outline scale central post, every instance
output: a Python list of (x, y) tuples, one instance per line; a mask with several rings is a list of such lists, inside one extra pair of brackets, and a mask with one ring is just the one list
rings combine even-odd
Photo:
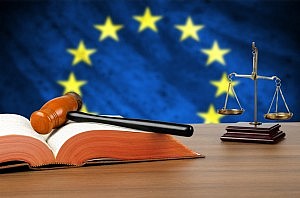
[(260, 122), (258, 122), (257, 117), (257, 108), (258, 110), (257, 103), (257, 80), (258, 72), (257, 74), (258, 69), (257, 68), (258, 54), (258, 50), (255, 45), (255, 42), (252, 42), (252, 46), (253, 62), (253, 70), (251, 75), (252, 79), (254, 82), (254, 121), (249, 123), (252, 125), (256, 125), (255, 126), (263, 124)]

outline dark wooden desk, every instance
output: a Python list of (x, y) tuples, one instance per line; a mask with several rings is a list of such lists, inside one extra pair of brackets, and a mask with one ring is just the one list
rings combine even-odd
[(286, 139), (275, 145), (221, 142), (219, 138), (225, 131), (225, 125), (195, 125), (195, 135), (191, 138), (178, 138), (191, 148), (206, 155), (206, 158), (200, 159), (167, 161), (111, 165), (55, 170), (11, 173), (0, 175), (0, 197), (116, 197), (223, 197), (293, 197), (300, 197), (300, 123), (284, 123), (281, 128), (288, 134)]

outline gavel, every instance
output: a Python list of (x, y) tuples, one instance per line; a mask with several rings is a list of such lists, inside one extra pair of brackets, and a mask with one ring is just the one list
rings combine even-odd
[(135, 119), (119, 117), (105, 116), (96, 115), (80, 112), (79, 111), (82, 105), (82, 99), (77, 93), (73, 92), (69, 92), (62, 96), (53, 99), (49, 101), (42, 106), (40, 110), (33, 112), (30, 118), (30, 122), (32, 126), (35, 131), (41, 134), (46, 134), (51, 133), (52, 129), (57, 128), (65, 124), (69, 120), (77, 122), (93, 122), (107, 124), (129, 128), (144, 131), (167, 134), (189, 137), (193, 135), (193, 127), (190, 125), (174, 123), (158, 121), (139, 119)]
[(31, 114), (30, 121), (31, 125), (35, 131), (41, 134), (46, 134), (50, 133), (53, 129), (61, 126), (67, 122), (67, 118), (66, 117), (68, 112), (73, 111), (78, 111), (81, 109), (82, 105), (82, 100), (80, 96), (76, 93), (74, 92), (69, 92), (64, 95), (53, 99), (49, 101), (42, 106), (40, 110), (36, 111)]

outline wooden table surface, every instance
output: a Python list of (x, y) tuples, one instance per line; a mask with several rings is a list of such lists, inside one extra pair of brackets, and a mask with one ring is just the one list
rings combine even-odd
[(195, 134), (190, 138), (177, 138), (197, 152), (204, 154), (206, 158), (182, 160), (178, 160), (110, 165), (54, 170), (21, 172), (1, 174), (0, 185), (0, 197), (116, 197), (230, 197), (260, 197), (264, 198), (271, 197), (300, 197), (300, 123), (283, 123), (281, 129), (287, 134), (286, 139), (274, 145), (249, 143), (221, 142), (219, 138), (225, 131), (226, 124), (212, 125), (208, 124), (195, 125)]

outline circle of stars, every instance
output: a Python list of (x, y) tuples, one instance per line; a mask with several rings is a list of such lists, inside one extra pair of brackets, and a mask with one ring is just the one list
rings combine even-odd
[[(124, 28), (124, 25), (115, 23), (111, 17), (107, 16), (103, 24), (95, 24), (94, 28), (100, 32), (99, 41), (100, 43), (107, 39), (111, 39), (116, 42), (119, 42), (118, 32)], [(144, 13), (141, 15), (134, 15), (132, 18), (139, 23), (138, 34), (148, 29), (149, 30), (158, 33), (157, 24), (163, 20), (163, 16), (159, 15), (153, 15), (150, 8), (146, 6)], [(191, 16), (187, 16), (185, 24), (175, 24), (174, 28), (181, 32), (180, 42), (184, 42), (185, 40), (192, 39), (199, 42), (200, 40), (198, 32), (206, 27), (202, 24), (196, 24), (193, 20)], [(91, 56), (95, 54), (97, 50), (93, 48), (87, 48), (83, 40), (80, 40), (78, 44), (77, 48), (70, 48), (66, 51), (73, 56), (72, 66), (75, 66), (81, 62), (89, 66), (92, 66)], [(206, 64), (207, 67), (214, 63), (218, 63), (225, 67), (226, 64), (224, 56), (230, 52), (230, 49), (220, 47), (219, 43), (215, 40), (213, 43), (211, 48), (207, 49), (202, 49), (199, 51), (208, 56), (207, 57)], [(64, 88), (63, 94), (70, 91), (78, 92), (77, 93), (82, 96), (81, 88), (88, 83), (86, 80), (78, 80), (73, 72), (71, 72), (67, 80), (60, 80), (56, 82)], [(198, 112), (197, 115), (204, 120), (204, 123), (219, 123), (223, 116), (216, 113), (216, 110), (213, 104), (210, 104), (207, 112)], [(209, 82), (217, 89), (215, 97), (219, 97), (227, 92), (227, 87), (228, 83), (227, 74), (223, 73), (220, 80), (213, 80)], [(86, 105), (84, 103), (82, 111), (88, 112)], [(233, 87), (239, 83), (237, 82), (232, 82)], [(230, 97), (234, 95), (229, 92)]]

